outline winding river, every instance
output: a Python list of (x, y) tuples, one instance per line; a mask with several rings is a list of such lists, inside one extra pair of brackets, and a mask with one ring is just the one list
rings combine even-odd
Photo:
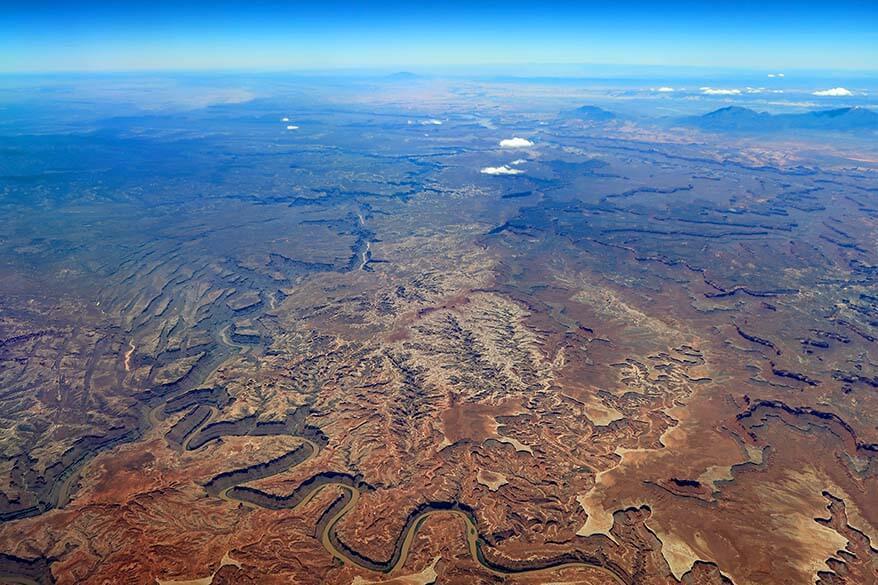
[(464, 522), (468, 549), (473, 560), (494, 575), (533, 574), (566, 568), (584, 567), (603, 570), (614, 582), (629, 585), (633, 580), (622, 567), (606, 558), (573, 550), (557, 557), (516, 562), (511, 565), (504, 565), (486, 558), (482, 550), (485, 540), (479, 535), (474, 511), (466, 505), (455, 502), (430, 502), (422, 504), (412, 511), (395, 543), (393, 552), (388, 560), (375, 560), (357, 551), (339, 538), (336, 528), (345, 515), (356, 508), (361, 492), (374, 489), (358, 477), (340, 473), (321, 473), (305, 481), (291, 493), (285, 496), (277, 496), (242, 484), (269, 477), (298, 466), (319, 454), (320, 444), (310, 439), (302, 438), (302, 442), (296, 449), (268, 462), (220, 474), (205, 484), (205, 488), (210, 494), (228, 501), (254, 508), (269, 509), (296, 509), (310, 501), (325, 488), (339, 489), (341, 494), (327, 509), (317, 527), (322, 545), (333, 557), (366, 570), (384, 573), (393, 573), (405, 565), (413, 541), (418, 531), (429, 517), (436, 514), (451, 514)]

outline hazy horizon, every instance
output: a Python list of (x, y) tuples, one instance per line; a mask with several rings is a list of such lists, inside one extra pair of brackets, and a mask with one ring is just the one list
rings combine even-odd
[(845, 1), (826, 7), (805, 7), (793, 2), (772, 3), (743, 2), (727, 6), (705, 6), (683, 1), (665, 2), (658, 11), (653, 3), (636, 1), (615, 5), (563, 2), (537, 6), (517, 1), (487, 6), (453, 1), (433, 8), (393, 2), (364, 5), (345, 1), (314, 4), (255, 3), (127, 3), (123, 6), (100, 2), (75, 3), (39, 2), (6, 7), (0, 18), (0, 25), (7, 33), (0, 41), (0, 73), (82, 71), (209, 70), (307, 70), (456, 67), (460, 66), (511, 67), (522, 64), (543, 66), (597, 63), (612, 67), (649, 66), (731, 68), (762, 70), (783, 68), (843, 71), (875, 70), (875, 7), (867, 2)]

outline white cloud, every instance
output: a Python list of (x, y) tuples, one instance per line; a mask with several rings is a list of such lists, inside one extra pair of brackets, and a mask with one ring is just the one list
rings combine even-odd
[(285, 122), (289, 122), (290, 119), (288, 117), (284, 117), (280, 119), (282, 120), (280, 121)]
[(701, 90), (703, 94), (708, 95), (740, 95), (742, 90), (738, 89), (722, 89), (707, 87), (702, 87)]
[(422, 125), (442, 125), (442, 121), (437, 119), (430, 119), (422, 121), (421, 122)]
[(817, 96), (826, 96), (843, 97), (854, 96), (853, 92), (845, 88), (841, 87), (831, 88), (832, 89), (814, 91), (812, 95)]
[(528, 161), (525, 159), (516, 159), (510, 163), (510, 165), (515, 166), (522, 165), (520, 164), (524, 164)]
[(676, 91), (671, 87), (664, 86), (656, 89), (655, 91), (660, 92), (666, 93), (667, 92), (671, 92)]
[(749, 94), (756, 94), (761, 93), (766, 90), (764, 89), (766, 88), (757, 88), (747, 87), (745, 91)]
[(299, 129), (299, 126), (293, 125), (287, 125), (286, 128), (288, 130), (295, 130)]
[(500, 141), (499, 146), (502, 148), (524, 148), (529, 147), (535, 145), (532, 141), (522, 138), (514, 137), (510, 139), (504, 139)]
[(767, 76), (770, 78), (781, 78), (785, 77), (785, 74), (783, 73), (769, 73)]
[(490, 175), (516, 175), (524, 173), (524, 171), (520, 169), (516, 169), (511, 167), (507, 165), (503, 165), (498, 167), (486, 167), (481, 169), (479, 173)]

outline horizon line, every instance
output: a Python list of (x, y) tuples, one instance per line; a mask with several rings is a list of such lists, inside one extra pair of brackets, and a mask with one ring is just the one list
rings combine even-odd
[(647, 64), (627, 63), (623, 64), (584, 62), (507, 62), (503, 63), (449, 63), (445, 64), (345, 65), (278, 67), (272, 66), (232, 67), (160, 67), (40, 69), (0, 69), (0, 76), (31, 75), (79, 75), (170, 74), (242, 74), (301, 74), (318, 75), (347, 73), (392, 75), (399, 73), (409, 73), (419, 77), (446, 77), (442, 70), (485, 70), (481, 72), (457, 73), (463, 76), (478, 76), (501, 75), (505, 77), (524, 78), (542, 77), (547, 78), (590, 78), (594, 76), (585, 71), (554, 72), (544, 75), (523, 73), (515, 75), (489, 70), (521, 67), (540, 68), (595, 68), (624, 70), (628, 69), (645, 70), (674, 70), (695, 72), (742, 73), (790, 72), (816, 74), (845, 74), (878, 75), (878, 67), (872, 68), (851, 67), (847, 68), (770, 67), (763, 65), (745, 66), (681, 64)]

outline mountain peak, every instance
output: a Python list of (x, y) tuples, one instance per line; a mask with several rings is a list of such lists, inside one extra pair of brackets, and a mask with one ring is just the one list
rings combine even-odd
[(741, 106), (736, 106), (727, 106), (704, 114), (704, 117), (717, 115), (720, 114), (747, 113), (756, 114), (757, 112), (751, 109)]
[(614, 113), (594, 105), (583, 105), (568, 113), (568, 116), (571, 117), (594, 122), (607, 122), (616, 119), (618, 116)]
[(410, 80), (419, 79), (421, 75), (408, 71), (400, 71), (388, 75), (387, 78), (394, 80)]
[(690, 116), (681, 120), (684, 124), (711, 131), (742, 131), (755, 132), (793, 130), (865, 131), (878, 130), (878, 113), (864, 107), (849, 107), (792, 114), (774, 114), (759, 112), (740, 106), (727, 106), (699, 116)]

